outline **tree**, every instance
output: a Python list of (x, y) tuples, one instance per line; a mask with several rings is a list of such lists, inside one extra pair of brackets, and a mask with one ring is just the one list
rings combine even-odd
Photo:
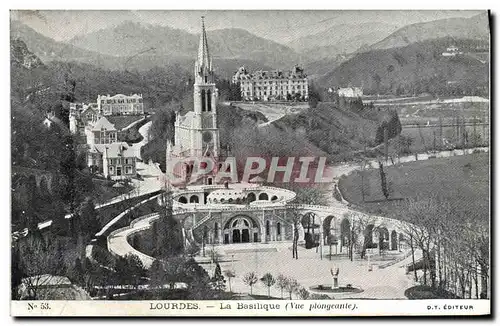
[(166, 281), (165, 278), (165, 270), (162, 262), (158, 260), (154, 260), (150, 267), (148, 271), (149, 283), (150, 287), (154, 289), (158, 289), (161, 288)]
[(292, 297), (292, 293), (296, 292), (300, 286), (297, 280), (295, 279), (288, 278), (286, 284), (286, 289), (289, 294), (289, 298), (291, 301)]
[(63, 261), (63, 257), (57, 248), (57, 244), (50, 244), (30, 233), (17, 248), (19, 250), (18, 255), (20, 258), (17, 268), (21, 270), (20, 275), (25, 276), (20, 282), (25, 288), (24, 293), (21, 293), (20, 299), (32, 299), (41, 300), (50, 298), (57, 286), (65, 280), (61, 276), (66, 274), (66, 269)]
[(165, 280), (169, 285), (170, 289), (174, 289), (176, 283), (184, 280), (186, 273), (185, 261), (184, 257), (180, 256), (181, 257), (174, 257), (168, 258), (164, 265), (165, 270), (165, 274), (164, 276)]
[(193, 258), (189, 258), (184, 264), (183, 270), (185, 275), (183, 281), (187, 283), (189, 294), (189, 299), (214, 299), (214, 293), (210, 282), (210, 278), (206, 270), (199, 265)]
[(321, 100), (320, 95), (315, 88), (315, 87), (311, 81), (308, 86), (308, 98), (309, 106), (312, 108), (316, 108), (319, 101), (320, 102)]
[(25, 276), (21, 265), (21, 259), (18, 248), (14, 247), (11, 250), (11, 290), (12, 288), (11, 295), (11, 300), (18, 300), (19, 298), (17, 288), (21, 283), (24, 276)]
[(283, 300), (283, 292), (284, 290), (287, 286), (288, 279), (283, 274), (279, 274), (276, 279), (276, 287), (278, 287), (280, 289), (281, 293), (281, 297)]
[(299, 298), (303, 300), (307, 300), (308, 299), (310, 295), (309, 291), (305, 288), (304, 287), (301, 287), (297, 290), (297, 294)]
[(234, 272), (235, 271), (230, 270), (226, 270), (224, 271), (224, 275), (228, 280), (229, 288), (229, 292), (232, 292), (231, 283), (232, 278), (234, 278), (236, 276)]
[(97, 217), (97, 214), (93, 200), (89, 196), (80, 206), (77, 213), (80, 220), (79, 226), (80, 226), (79, 230), (84, 237), (92, 237), (95, 231), (97, 226), (99, 225)]
[(386, 174), (383, 167), (383, 163), (380, 159), (379, 162), (379, 167), (380, 177), (382, 192), (385, 198), (388, 199), (390, 195), (389, 188), (386, 177)]
[(268, 298), (270, 298), (270, 289), (276, 282), (276, 281), (272, 275), (273, 274), (267, 273), (266, 274), (265, 273), (261, 279), (260, 279), (263, 284), (268, 288)]
[(367, 241), (364, 236), (359, 236), (364, 234), (367, 229), (369, 225), (373, 225), (375, 229), (375, 222), (373, 218), (362, 213), (350, 212), (344, 214), (344, 218), (349, 219), (349, 226), (347, 230), (347, 236), (348, 254), (351, 261), (353, 261), (355, 249), (358, 248), (361, 258), (365, 258), (364, 257), (366, 251)]
[(182, 253), (184, 249), (182, 231), (180, 223), (174, 218), (172, 208), (172, 196), (171, 191), (166, 191), (165, 207), (160, 208), (159, 213), (159, 218), (155, 229), (157, 233), (152, 236), (156, 239), (155, 250), (155, 257), (166, 258), (175, 257)]
[(301, 217), (300, 212), (296, 209), (291, 208), (286, 211), (286, 217), (293, 225), (293, 233), (292, 254), (292, 258), (298, 259), (298, 247), (299, 233), (298, 229), (301, 222)]
[(74, 263), (70, 272), (70, 280), (75, 284), (80, 284), (80, 285), (84, 284), (84, 272), (82, 263), (80, 259), (81, 258), (77, 258)]
[(243, 280), (244, 283), (250, 287), (250, 295), (252, 295), (253, 291), (253, 285), (257, 283), (258, 279), (256, 273), (254, 272), (248, 272), (248, 273), (244, 275)]
[(226, 282), (222, 273), (219, 263), (216, 264), (216, 268), (214, 274), (214, 275), (212, 278), (212, 284), (215, 290), (220, 291), (224, 291), (226, 286), (225, 284)]

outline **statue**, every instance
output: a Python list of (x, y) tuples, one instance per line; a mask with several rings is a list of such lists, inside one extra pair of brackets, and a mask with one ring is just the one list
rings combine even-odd
[(332, 289), (334, 289), (338, 288), (338, 282), (339, 268), (334, 266), (331, 269), (331, 274), (333, 278), (333, 284)]

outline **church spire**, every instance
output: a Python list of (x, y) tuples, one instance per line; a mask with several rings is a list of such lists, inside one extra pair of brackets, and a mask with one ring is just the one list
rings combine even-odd
[(202, 23), (202, 32), (201, 32), (199, 45), (197, 61), (197, 67), (199, 72), (203, 72), (205, 69), (208, 73), (212, 71), (211, 63), (212, 65), (211, 59), (209, 53), (208, 44), (205, 27), (204, 20), (204, 16), (201, 17)]

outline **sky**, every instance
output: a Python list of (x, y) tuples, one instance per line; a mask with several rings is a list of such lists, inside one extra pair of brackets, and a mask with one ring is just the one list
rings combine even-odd
[(320, 32), (336, 25), (347, 24), (374, 23), (373, 22), (389, 24), (398, 28), (409, 24), (453, 17), (470, 17), (480, 13), (480, 11), (438, 11), (434, 10), (408, 11), (350, 11), (346, 10), (338, 11), (325, 10), (321, 11), (310, 11), (278, 10), (268, 11), (261, 10), (247, 11), (210, 11), (206, 10), (179, 11), (147, 10), (149, 11), (129, 10), (123, 11), (107, 10), (94, 11), (88, 10), (44, 10), (32, 11), (25, 10), (21, 11), (11, 11), (11, 19), (19, 20), (41, 33), (58, 41), (68, 40), (78, 35), (117, 25), (126, 21), (131, 21), (172, 27), (186, 30), (192, 33), (198, 33), (200, 28), (200, 16), (205, 16), (207, 30), (227, 28), (240, 28), (245, 29), (254, 34), (281, 43), (286, 43), (298, 38)]

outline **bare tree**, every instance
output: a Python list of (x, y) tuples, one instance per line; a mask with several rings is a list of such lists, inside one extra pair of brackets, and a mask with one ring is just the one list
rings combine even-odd
[(291, 301), (292, 297), (292, 293), (296, 292), (299, 288), (300, 286), (297, 280), (296, 279), (288, 278), (286, 284), (286, 289), (289, 294), (289, 298)]
[(293, 227), (293, 232), (292, 253), (292, 258), (298, 259), (298, 250), (299, 232), (298, 230), (301, 225), (301, 221), (302, 215), (301, 215), (299, 210), (294, 208), (289, 208), (286, 212), (286, 219), (292, 223)]
[(244, 275), (243, 280), (244, 283), (250, 287), (250, 295), (254, 294), (253, 293), (253, 286), (257, 283), (258, 279), (256, 273), (254, 272), (248, 272), (248, 273)]
[(276, 287), (278, 287), (280, 289), (281, 293), (281, 297), (283, 300), (283, 292), (287, 285), (288, 280), (283, 274), (279, 274), (276, 279)]

